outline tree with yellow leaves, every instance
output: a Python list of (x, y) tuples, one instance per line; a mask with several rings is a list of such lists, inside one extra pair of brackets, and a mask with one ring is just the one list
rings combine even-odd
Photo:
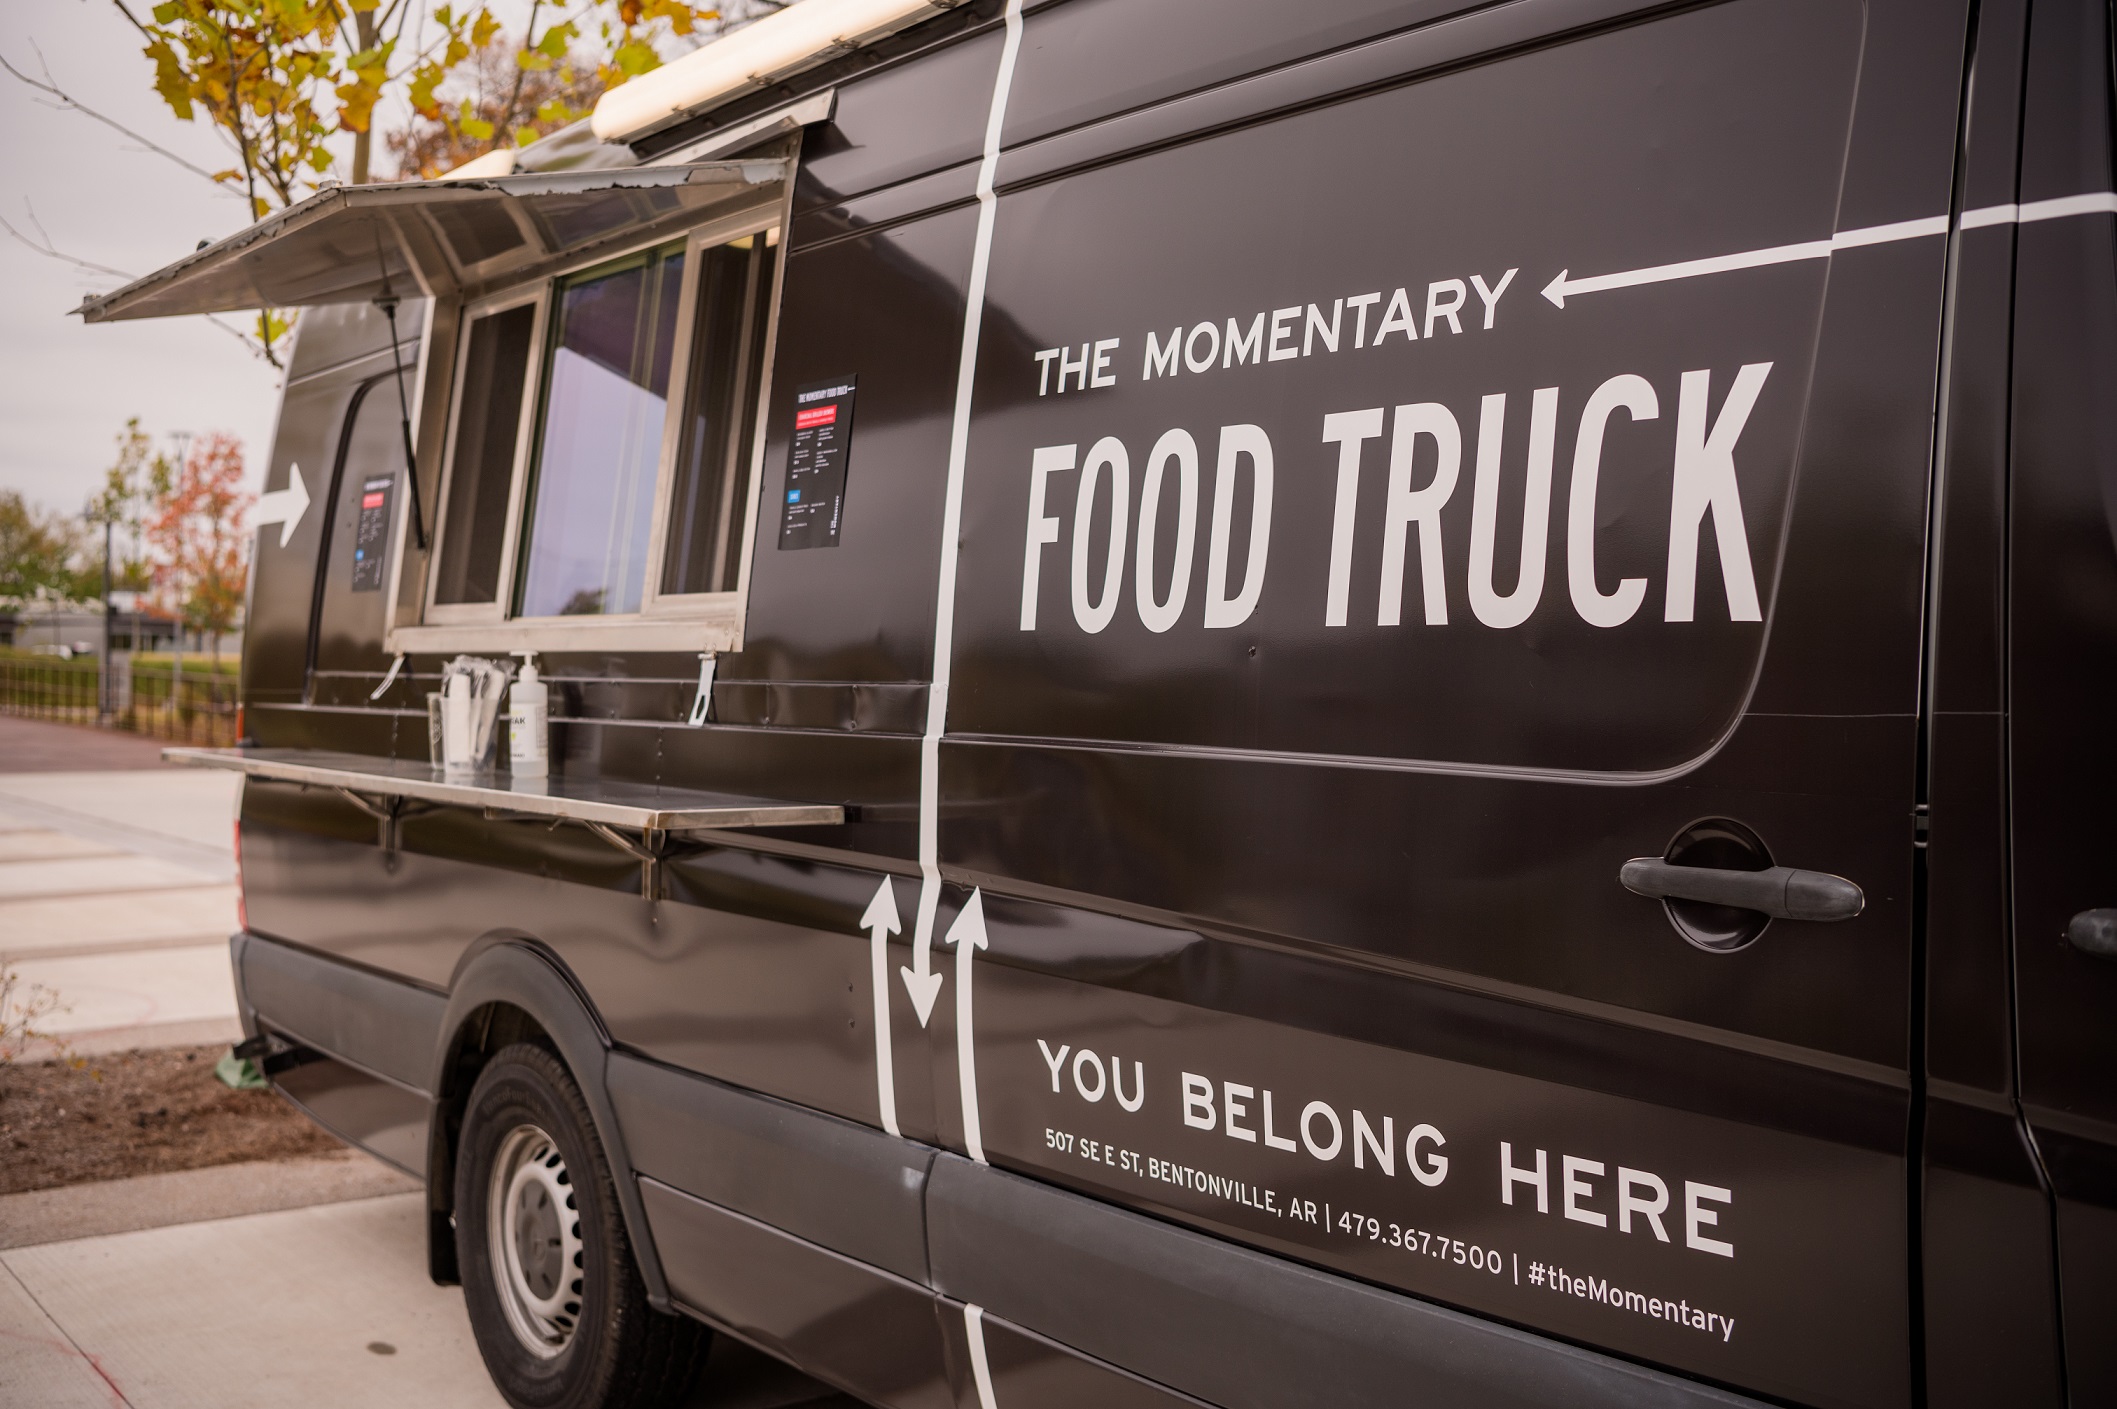
[[(142, 20), (121, 0), (113, 0), (144, 36), (159, 94), (179, 118), (193, 122), (203, 115), (231, 141), (240, 162), (215, 178), (243, 188), (257, 217), (320, 186), (336, 169), (335, 139), (351, 134), (350, 183), (368, 182), (376, 107), (395, 88), (413, 112), (430, 121), (446, 120), (437, 92), (457, 68), (496, 42), (509, 44), (518, 71), (541, 72), (572, 61), (577, 44), (591, 43), (598, 88), (614, 86), (661, 63), (660, 47), (718, 19), (718, 11), (679, 0), (577, 0), (571, 4), (532, 3), (520, 40), (502, 37), (502, 25), (484, 3), (426, 5), (422, 0), (162, 0)], [(537, 114), (547, 124), (584, 115), (585, 108)], [(511, 129), (489, 136), (517, 141), (521, 132)]]

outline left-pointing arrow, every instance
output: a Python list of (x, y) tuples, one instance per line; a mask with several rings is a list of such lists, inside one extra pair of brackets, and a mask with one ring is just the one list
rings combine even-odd
[(259, 526), (271, 523), (280, 523), (280, 546), (286, 546), (310, 503), (310, 498), (297, 463), (290, 465), (288, 486), (284, 489), (261, 494), (252, 515), (254, 523)]
[(1947, 234), (1949, 219), (1943, 215), (1837, 232), (1831, 237), (1582, 278), (1571, 278), (1570, 269), (1561, 271), (1541, 292), (1544, 298), (1563, 310), (1569, 297), (1781, 264), (1828, 258), (1837, 251)]

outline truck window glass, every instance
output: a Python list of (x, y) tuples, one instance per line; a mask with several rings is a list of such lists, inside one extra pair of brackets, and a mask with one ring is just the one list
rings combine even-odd
[(701, 263), (690, 381), (671, 499), (671, 519), (661, 591), (669, 595), (733, 590), (740, 565), (740, 546), (730, 535), (744, 470), (750, 457), (754, 419), (747, 414), (760, 369), (775, 249), (768, 235), (754, 235), (704, 251)]
[(466, 342), (462, 397), (459, 407), (434, 598), (437, 604), (488, 604), (497, 601), (508, 503), (535, 312), (534, 304), (522, 304), (473, 320)]
[(519, 593), (520, 615), (535, 617), (637, 612), (644, 585), (656, 472), (660, 459), (684, 254), (675, 244), (559, 282), (531, 497), (530, 526)]

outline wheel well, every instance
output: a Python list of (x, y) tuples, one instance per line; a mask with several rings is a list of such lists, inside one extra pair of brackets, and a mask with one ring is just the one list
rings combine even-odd
[(451, 1034), (436, 1085), (430, 1128), (427, 1187), (428, 1199), (430, 1276), (439, 1285), (457, 1285), (460, 1279), (455, 1252), (454, 1227), (454, 1158), (470, 1093), (486, 1065), (499, 1052), (512, 1045), (530, 1041), (564, 1060), (557, 1045), (542, 1025), (526, 1011), (510, 1003), (494, 1002), (479, 1006), (464, 1017)]

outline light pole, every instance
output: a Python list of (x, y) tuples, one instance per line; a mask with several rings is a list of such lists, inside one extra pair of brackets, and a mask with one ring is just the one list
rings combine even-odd
[(103, 527), (104, 545), (101, 600), (102, 610), (102, 627), (98, 669), (97, 710), (96, 721), (99, 726), (109, 726), (114, 713), (111, 673), (113, 638), (112, 609), (112, 540), (117, 508), (107, 495), (91, 500), (83, 518), (92, 525), (99, 524)]
[[(171, 728), (176, 728), (182, 718), (183, 658), (185, 643), (185, 623), (182, 603), (180, 597), (174, 604), (175, 628), (172, 658), (172, 671), (169, 695), (169, 723)], [(179, 478), (188, 453), (188, 446), (194, 435), (189, 430), (170, 431), (169, 436), (175, 447), (175, 461)]]
[(103, 574), (103, 626), (100, 677), (98, 724), (108, 726), (115, 712), (111, 675), (113, 640), (112, 602), (113, 577), (112, 564), (113, 516), (107, 512), (103, 517), (104, 539)]

